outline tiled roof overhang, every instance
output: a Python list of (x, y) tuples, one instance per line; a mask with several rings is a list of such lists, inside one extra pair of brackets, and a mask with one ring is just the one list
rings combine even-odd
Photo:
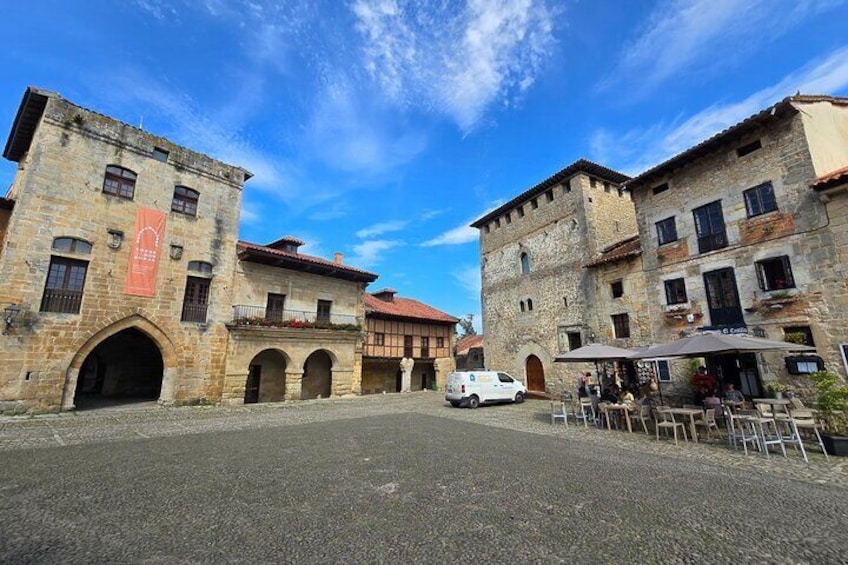
[(3, 154), (6, 159), (17, 163), (28, 151), (34, 135), (49, 98), (57, 95), (51, 92), (33, 87), (28, 87), (25, 91), (10, 132)]
[(239, 259), (303, 272), (316, 274), (350, 281), (370, 283), (378, 278), (377, 274), (307, 255), (291, 253), (247, 242), (240, 241), (237, 246)]

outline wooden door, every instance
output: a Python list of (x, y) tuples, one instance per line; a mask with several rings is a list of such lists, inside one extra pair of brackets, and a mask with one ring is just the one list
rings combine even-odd
[(249, 372), (246, 385), (244, 402), (245, 404), (254, 403), (258, 403), (259, 399), (259, 391), (261, 371), (261, 366), (257, 365), (250, 365)]
[(545, 391), (545, 382), (544, 369), (542, 363), (539, 358), (534, 355), (530, 355), (526, 360), (526, 367), (527, 389), (531, 391)]
[(744, 319), (739, 299), (733, 268), (726, 268), (704, 273), (704, 277), (711, 322), (711, 326), (735, 326), (744, 324)]

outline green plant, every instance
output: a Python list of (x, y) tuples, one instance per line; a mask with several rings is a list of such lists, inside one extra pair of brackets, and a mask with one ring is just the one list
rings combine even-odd
[(766, 383), (766, 390), (773, 394), (776, 393), (782, 393), (787, 391), (788, 387), (782, 383), (775, 381)]
[(784, 335), (784, 341), (790, 343), (801, 345), (806, 345), (806, 334), (803, 332), (789, 332)]
[(836, 435), (848, 435), (848, 388), (848, 384), (841, 383), (840, 376), (827, 371), (818, 371), (809, 375), (817, 391), (817, 403), (818, 415), (825, 422), (827, 432)]
[(779, 291), (773, 292), (769, 297), (769, 299), (782, 299), (787, 298), (791, 296), (788, 290), (781, 290)]

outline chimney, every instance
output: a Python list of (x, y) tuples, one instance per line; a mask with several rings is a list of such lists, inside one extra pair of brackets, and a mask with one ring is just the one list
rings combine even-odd
[(386, 288), (372, 294), (375, 297), (385, 302), (394, 302), (394, 296), (397, 291), (390, 288)]
[(342, 265), (343, 263), (343, 254), (340, 252), (336, 252), (334, 255), (334, 263), (338, 265)]

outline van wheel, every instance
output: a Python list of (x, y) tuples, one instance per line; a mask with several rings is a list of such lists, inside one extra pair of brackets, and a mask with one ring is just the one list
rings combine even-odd
[(479, 407), (479, 398), (475, 395), (473, 395), (468, 398), (467, 404), (468, 408), (473, 409), (475, 409)]
[(450, 401), (451, 406), (454, 407), (458, 407), (460, 406), (460, 402), (458, 401)]
[(515, 403), (519, 404), (524, 402), (525, 398), (525, 397), (524, 393), (520, 392), (518, 392), (515, 397)]

